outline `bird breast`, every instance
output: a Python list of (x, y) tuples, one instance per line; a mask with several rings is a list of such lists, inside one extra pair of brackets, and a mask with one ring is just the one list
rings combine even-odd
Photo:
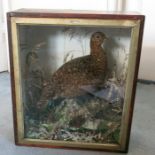
[(92, 56), (94, 67), (94, 69), (97, 75), (98, 73), (99, 75), (101, 74), (105, 74), (105, 73), (107, 69), (107, 58), (106, 54), (102, 49), (102, 51), (97, 53), (97, 52), (94, 54)]

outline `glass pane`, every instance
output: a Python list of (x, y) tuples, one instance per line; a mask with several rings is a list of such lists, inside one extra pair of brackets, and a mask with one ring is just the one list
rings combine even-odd
[(120, 136), (120, 130), (124, 100), (128, 63), (131, 34), (131, 28), (93, 27), (63, 26), (20, 25), (18, 28), (18, 37), (20, 41), (19, 45), (20, 57), (20, 62), (22, 85), (22, 96), (24, 107), (24, 113), (25, 135), (26, 138), (53, 140), (55, 140), (94, 143), (118, 143)]

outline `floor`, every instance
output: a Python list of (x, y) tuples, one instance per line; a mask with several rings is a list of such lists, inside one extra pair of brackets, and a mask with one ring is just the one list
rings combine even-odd
[[(154, 155), (155, 153), (155, 85), (147, 85), (139, 83), (138, 83), (136, 99), (133, 123), (131, 133), (131, 137), (129, 151), (128, 155)], [(0, 155), (35, 155), (44, 155), (42, 154), (49, 155), (73, 155), (71, 154), (78, 155), (84, 154), (87, 155), (112, 155), (116, 153), (111, 153), (95, 151), (70, 150), (64, 149), (51, 149), (27, 147), (23, 147), (15, 146), (14, 143), (13, 133), (12, 114), (11, 96), (10, 93), (10, 82), (9, 80), (10, 78), (8, 73), (1, 73), (0, 76), (0, 106), (1, 104), (0, 113)], [(116, 154), (119, 155), (119, 153)]]

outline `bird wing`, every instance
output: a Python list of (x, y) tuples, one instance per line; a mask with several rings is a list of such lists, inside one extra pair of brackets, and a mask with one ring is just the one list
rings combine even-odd
[(53, 75), (53, 76), (57, 76), (55, 75), (60, 74), (60, 72), (64, 74), (68, 74), (72, 73), (81, 72), (86, 70), (90, 67), (85, 67), (88, 66), (90, 63), (90, 55), (86, 55), (88, 56), (79, 57), (69, 61), (60, 67)]

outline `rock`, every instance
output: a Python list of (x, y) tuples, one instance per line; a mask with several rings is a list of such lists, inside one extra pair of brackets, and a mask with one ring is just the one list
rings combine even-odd
[(84, 128), (92, 130), (96, 130), (98, 127), (100, 123), (100, 120), (96, 119), (98, 120), (86, 120), (86, 122), (81, 126)]

